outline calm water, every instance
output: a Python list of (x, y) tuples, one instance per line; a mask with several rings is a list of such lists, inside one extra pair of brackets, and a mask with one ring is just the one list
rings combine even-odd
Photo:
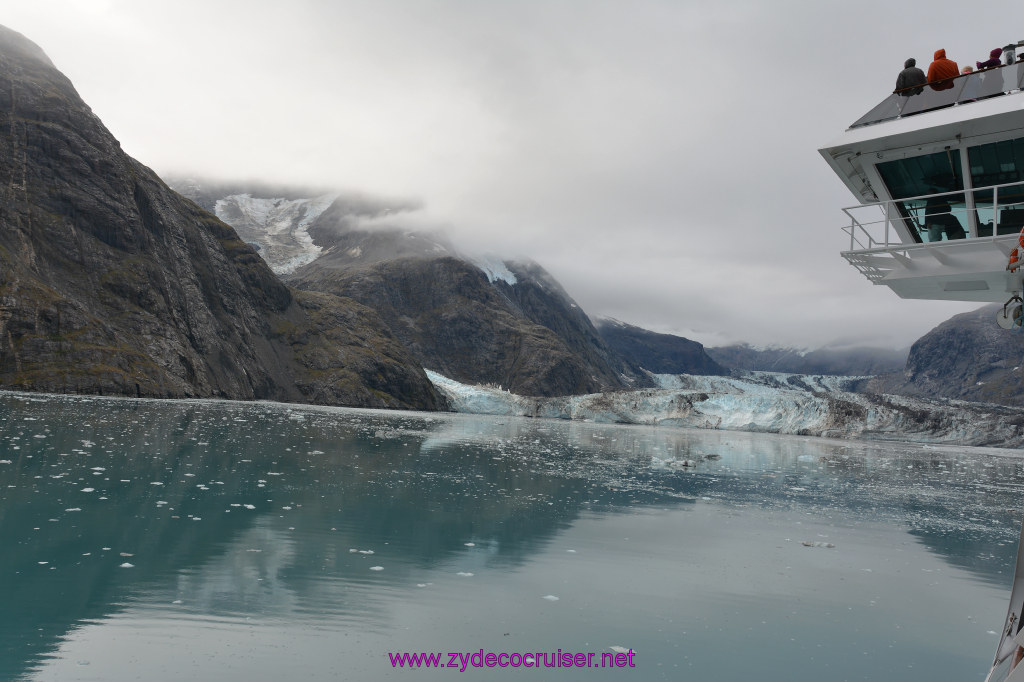
[[(61, 398), (0, 393), (0, 680), (198, 680), (487, 679), (787, 680), (981, 680), (988, 668), (1005, 611), (1019, 521), (1024, 511), (1024, 462), (1018, 452), (828, 441), (817, 439), (500, 418), (322, 409), (266, 404), (198, 403)], [(635, 649), (634, 669), (458, 668), (412, 672), (393, 670), (387, 652), (468, 652), (612, 652)], [(695, 459), (696, 467), (681, 469), (671, 460)]]

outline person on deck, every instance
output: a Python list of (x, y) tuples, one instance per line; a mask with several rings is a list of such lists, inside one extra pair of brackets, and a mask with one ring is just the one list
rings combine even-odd
[(916, 59), (910, 58), (905, 61), (905, 68), (899, 73), (894, 92), (904, 96), (919, 95), (923, 90), (923, 86), (927, 84), (928, 80), (924, 73), (920, 68), (916, 67)]
[(997, 67), (1001, 66), (1001, 59), (1003, 52), (1002, 48), (996, 48), (990, 51), (990, 58), (983, 62), (976, 62), (978, 70)]
[(966, 233), (957, 217), (952, 214), (948, 200), (940, 196), (934, 196), (927, 199), (925, 213), (925, 225), (927, 229), (928, 241), (933, 242), (941, 241), (944, 233), (947, 240), (965, 239)]
[(939, 49), (934, 54), (934, 61), (930, 64), (927, 75), (927, 82), (933, 90), (943, 90), (952, 88), (954, 84), (952, 79), (956, 78), (959, 74), (959, 68), (956, 62), (947, 58), (944, 49)]

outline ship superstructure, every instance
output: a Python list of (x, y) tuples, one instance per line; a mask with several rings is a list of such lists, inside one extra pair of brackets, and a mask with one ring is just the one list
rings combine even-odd
[(840, 138), (819, 151), (861, 204), (846, 208), (849, 248), (841, 255), (876, 285), (886, 285), (903, 298), (1001, 302), (1021, 293), (1022, 271), (1007, 269), (1009, 258), (1016, 251), (1024, 217), (1024, 61), (965, 75), (935, 85), (893, 94), (851, 125)]

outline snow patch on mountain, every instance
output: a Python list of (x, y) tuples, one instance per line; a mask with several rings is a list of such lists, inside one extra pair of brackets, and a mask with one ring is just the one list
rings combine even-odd
[(492, 283), (501, 280), (511, 285), (515, 285), (517, 281), (516, 275), (509, 270), (502, 259), (492, 256), (468, 256), (467, 260), (484, 272), (488, 279)]
[(233, 226), (243, 239), (258, 246), (261, 255), (275, 273), (286, 274), (318, 257), (323, 249), (314, 243), (308, 231), (309, 225), (327, 209), (336, 198), (338, 194), (326, 194), (312, 198), (294, 199), (254, 197), (248, 193), (227, 196), (217, 201), (215, 207), (216, 217)]
[(464, 413), (538, 417), (610, 423), (640, 424), (818, 436), (1021, 448), (1024, 444), (1024, 410), (981, 403), (927, 400), (898, 396), (853, 393), (843, 389), (853, 380), (849, 377), (831, 377), (757, 372), (741, 378), (687, 375), (657, 375), (657, 381), (663, 388), (547, 398), (519, 396), (495, 387), (468, 386), (427, 370), (427, 376), (448, 399), (451, 410)]

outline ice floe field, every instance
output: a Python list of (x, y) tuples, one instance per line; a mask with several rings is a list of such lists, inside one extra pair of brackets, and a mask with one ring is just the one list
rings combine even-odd
[(1003, 619), (1022, 506), (1024, 463), (1018, 450), (900, 443), (490, 415), (403, 413), (256, 403), (107, 399), (0, 393), (0, 680), (268, 680), (407, 679), (410, 673), (393, 669), (388, 652), (635, 652), (634, 670), (501, 668), (418, 670), (421, 677), (592, 679), (981, 679), (987, 671)]

